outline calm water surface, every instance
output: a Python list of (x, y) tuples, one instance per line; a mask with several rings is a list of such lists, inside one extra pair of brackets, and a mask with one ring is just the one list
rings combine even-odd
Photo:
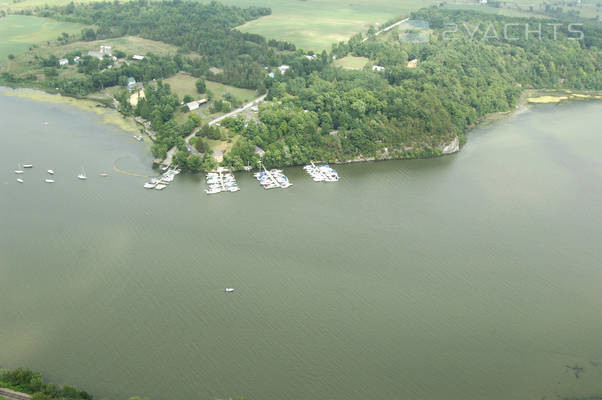
[[(181, 176), (164, 192), (143, 190), (144, 178), (117, 173), (114, 168), (142, 175), (153, 175), (148, 147), (124, 132), (101, 123), (99, 117), (70, 107), (0, 96), (0, 366), (31, 366), (55, 382), (75, 384), (94, 393), (96, 398), (124, 399), (131, 395), (147, 395), (154, 400), (219, 399), (240, 396), (258, 400), (313, 399), (535, 399), (602, 395), (602, 102), (540, 106), (503, 121), (476, 129), (461, 153), (440, 159), (340, 165), (341, 182), (317, 185), (299, 168), (286, 169), (295, 186), (285, 191), (263, 191), (250, 175), (238, 174), (241, 192), (205, 196), (198, 176)], [(13, 172), (19, 161), (35, 164), (18, 185)], [(42, 183), (47, 168), (56, 170), (54, 186)], [(75, 178), (83, 165), (90, 178), (83, 183)], [(578, 379), (567, 366), (582, 366)], [(237, 292), (227, 296), (222, 289), (232, 286)], [(102, 170), (112, 173), (107, 179), (97, 176)]]

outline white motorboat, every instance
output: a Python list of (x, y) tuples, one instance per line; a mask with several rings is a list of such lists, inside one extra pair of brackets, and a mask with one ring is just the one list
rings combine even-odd
[(158, 183), (150, 181), (152, 182), (147, 182), (144, 184), (144, 188), (149, 189), (151, 189), (156, 188), (154, 187), (158, 185), (156, 184)]
[(106, 177), (110, 174), (103, 172), (99, 174), (101, 177)]
[(80, 174), (77, 175), (77, 178), (81, 180), (86, 180), (87, 178), (84, 168), (82, 166), (82, 169), (80, 173)]
[(216, 194), (221, 192), (221, 189), (217, 187), (211, 187), (207, 189), (205, 189), (205, 193), (208, 194)]
[(156, 190), (162, 190), (167, 187), (167, 185), (161, 183), (157, 184), (154, 188)]
[(54, 175), (54, 170), (50, 169), (46, 171), (48, 172), (47, 173), (51, 175)]
[(17, 178), (17, 182), (22, 183), (24, 182), (23, 179), (19, 178)]
[(33, 165), (31, 164), (25, 164), (24, 163), (23, 168), (33, 168)]
[(234, 292), (235, 289), (233, 288), (225, 288), (225, 292), (228, 293)]
[(20, 164), (18, 164), (18, 166), (16, 170), (14, 170), (14, 173), (17, 174), (23, 174), (24, 172)]
[(53, 183), (56, 182), (52, 179), (48, 179), (48, 178), (44, 180), (46, 183)]

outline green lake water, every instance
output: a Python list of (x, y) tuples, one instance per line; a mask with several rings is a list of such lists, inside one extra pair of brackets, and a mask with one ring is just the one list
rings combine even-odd
[[(115, 168), (141, 175), (153, 175), (148, 147), (117, 128), (102, 124), (99, 116), (70, 107), (0, 95), (0, 367), (26, 366), (42, 371), (49, 380), (83, 387), (100, 399), (143, 395), (155, 400), (218, 399), (243, 396), (250, 400), (451, 399), (551, 399), (602, 395), (602, 102), (586, 102), (539, 106), (471, 132), (467, 146), (458, 154), (437, 159), (337, 165), (342, 180), (335, 184), (315, 183), (299, 168), (285, 169), (294, 186), (286, 190), (264, 191), (249, 174), (237, 174), (241, 192), (205, 196), (200, 176), (181, 175), (163, 192), (142, 189), (145, 179), (116, 172)], [(13, 172), (19, 162), (34, 163), (19, 185)], [(42, 183), (48, 168), (56, 170), (55, 185)], [(75, 177), (84, 166), (90, 179), (80, 182)], [(224, 294), (224, 287), (236, 287), (234, 294)], [(577, 378), (571, 366), (584, 368)]]

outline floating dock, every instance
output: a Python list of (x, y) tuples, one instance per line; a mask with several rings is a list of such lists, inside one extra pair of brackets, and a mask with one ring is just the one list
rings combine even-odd
[(223, 192), (236, 192), (240, 190), (238, 186), (235, 178), (233, 174), (231, 174), (227, 168), (219, 167), (216, 172), (211, 172), (206, 175), (206, 182), (209, 186), (205, 191), (206, 194), (215, 194)]
[(305, 166), (304, 168), (313, 179), (316, 182), (335, 182), (339, 180), (339, 176), (337, 171), (333, 169), (327, 164), (316, 166), (312, 161), (310, 164)]
[(292, 186), (292, 184), (284, 174), (282, 170), (273, 169), (269, 171), (264, 167), (263, 168), (264, 171), (257, 172), (254, 175), (264, 189), (283, 188), (283, 189)]
[(153, 178), (148, 182), (144, 183), (144, 188), (149, 189), (162, 190), (166, 188), (170, 183), (174, 181), (176, 175), (180, 173), (182, 170), (169, 168), (159, 177)]

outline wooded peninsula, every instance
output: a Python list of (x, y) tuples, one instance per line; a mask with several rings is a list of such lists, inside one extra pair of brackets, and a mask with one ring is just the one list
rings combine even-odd
[[(379, 35), (374, 27), (318, 54), (296, 48), (293, 44), (239, 31), (235, 27), (271, 13), (268, 8), (238, 8), (214, 2), (207, 4), (184, 1), (153, 2), (142, 0), (122, 3), (107, 2), (36, 8), (33, 15), (88, 25), (78, 36), (62, 35), (50, 56), (39, 56), (32, 48), (29, 54), (10, 56), (0, 69), (0, 85), (40, 88), (69, 96), (84, 97), (111, 90), (111, 103), (124, 115), (146, 120), (154, 134), (153, 156), (164, 159), (170, 147), (178, 147), (172, 163), (191, 171), (211, 170), (217, 165), (209, 143), (220, 141), (230, 143), (221, 163), (236, 169), (262, 161), (267, 167), (305, 164), (312, 160), (336, 162), (367, 159), (424, 158), (456, 151), (466, 139), (465, 132), (487, 114), (513, 110), (524, 89), (602, 90), (601, 25), (592, 21), (579, 21), (579, 35), (561, 15), (558, 19), (519, 18), (435, 7), (411, 13), (410, 20), (427, 21), (428, 27), (402, 25)], [(267, 94), (254, 117), (237, 115), (210, 127), (199, 112), (189, 111), (185, 105), (196, 100), (190, 95), (180, 97), (165, 80), (181, 72), (194, 78), (197, 97), (210, 100), (210, 112), (225, 113), (243, 103), (230, 92), (219, 98), (206, 87), (212, 82), (255, 91), (256, 96)], [(78, 44), (130, 37), (171, 45), (175, 52), (132, 54), (115, 46), (110, 54), (83, 54)], [(352, 59), (363, 61), (360, 69), (347, 69), (340, 66)], [(184, 138), (194, 133), (191, 152)], [(144, 92), (132, 103), (132, 90)], [(403, 40), (409, 37), (427, 40)], [(512, 37), (506, 36), (510, 25)]]

